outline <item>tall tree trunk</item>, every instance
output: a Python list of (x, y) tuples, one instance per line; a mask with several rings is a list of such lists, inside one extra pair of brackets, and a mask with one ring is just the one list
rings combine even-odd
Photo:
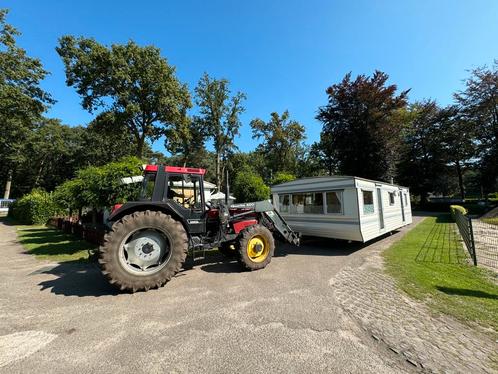
[(9, 199), (12, 181), (13, 170), (11, 169), (9, 169), (6, 183), (5, 188), (4, 195), (4, 199)]
[(145, 134), (141, 135), (142, 136), (137, 137), (137, 144), (136, 155), (138, 158), (142, 158), (143, 154), (144, 145), (145, 141)]
[(420, 194), (420, 206), (422, 207), (426, 207), (428, 202), (427, 195), (427, 191), (422, 191)]
[(216, 183), (218, 191), (221, 191), (221, 160), (220, 153), (218, 150), (216, 153)]
[(462, 169), (460, 163), (460, 161), (455, 161), (458, 178), (459, 185), (461, 200), (465, 199), (465, 191), (463, 182)]
[(45, 161), (45, 157), (43, 157), (41, 161), (40, 165), (37, 172), (34, 184), (34, 187), (38, 187), (41, 176), (43, 169)]
[(94, 225), (94, 227), (97, 223), (97, 211), (94, 207), (92, 210), (92, 225)]

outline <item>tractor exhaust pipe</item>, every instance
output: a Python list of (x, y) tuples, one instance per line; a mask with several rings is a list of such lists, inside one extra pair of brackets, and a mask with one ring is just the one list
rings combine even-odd
[(229, 187), (229, 179), (228, 181), (229, 175), (228, 168), (226, 169), (225, 184), (225, 203), (227, 207), (229, 203), (229, 192), (230, 194)]

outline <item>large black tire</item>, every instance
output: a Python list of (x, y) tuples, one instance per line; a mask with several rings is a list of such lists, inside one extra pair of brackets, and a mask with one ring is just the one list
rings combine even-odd
[[(180, 270), (188, 252), (188, 238), (185, 230), (181, 223), (175, 220), (170, 216), (160, 212), (147, 210), (133, 213), (122, 218), (114, 224), (109, 232), (105, 235), (104, 243), (99, 250), (99, 261), (103, 273), (110, 283), (125, 291), (135, 292), (163, 286), (167, 282)], [(158, 232), (164, 240), (165, 246), (165, 259), (157, 269), (151, 273), (135, 271), (123, 262), (123, 251), (121, 247), (127, 241), (131, 234), (147, 229)]]
[(273, 235), (267, 228), (261, 225), (257, 224), (244, 229), (240, 234), (238, 238), (237, 244), (238, 260), (244, 269), (249, 270), (256, 270), (264, 268), (270, 263), (273, 256), (275, 247)]

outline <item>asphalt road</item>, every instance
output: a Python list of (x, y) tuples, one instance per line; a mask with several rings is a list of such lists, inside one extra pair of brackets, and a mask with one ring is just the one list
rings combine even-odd
[(361, 265), (371, 250), (385, 247), (402, 236), (405, 230), (368, 245), (349, 244), (330, 240), (307, 240), (302, 247), (277, 246), (276, 255), (267, 268), (256, 272), (240, 272), (238, 264), (213, 256), (180, 273), (163, 288), (144, 293), (118, 294), (104, 279), (95, 265), (77, 264), (55, 264), (38, 260), (26, 254), (16, 240), (14, 228), (0, 223), (0, 372), (17, 373), (145, 372), (149, 373), (212, 372), (263, 373), (271, 372), (384, 373), (397, 373), (411, 370), (409, 366), (376, 342), (345, 313), (334, 298), (332, 280), (342, 267)]

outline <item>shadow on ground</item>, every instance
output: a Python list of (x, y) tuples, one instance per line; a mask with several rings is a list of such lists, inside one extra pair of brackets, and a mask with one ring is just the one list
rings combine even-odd
[[(391, 234), (387, 234), (366, 243), (356, 242), (350, 242), (342, 240), (314, 237), (303, 237), (300, 246), (295, 246), (287, 243), (277, 242), (274, 257), (284, 257), (290, 255), (321, 256), (331, 257), (332, 256), (348, 256), (366, 247), (386, 238)], [(234, 273), (244, 271), (237, 262), (235, 258), (229, 260), (219, 253), (211, 256), (200, 263), (195, 264), (200, 265), (200, 269), (207, 272), (218, 273)]]
[(449, 295), (453, 295), (473, 297), (490, 299), (494, 300), (498, 300), (498, 294), (493, 294), (486, 292), (477, 290), (457, 288), (445, 287), (440, 286), (436, 286), (436, 288), (440, 291)]
[[(48, 290), (57, 295), (85, 297), (96, 297), (108, 295), (116, 295), (120, 293), (115, 287), (109, 284), (102, 274), (97, 264), (79, 261), (68, 261), (57, 265), (44, 268), (34, 273), (41, 274), (51, 274), (57, 278), (39, 283), (41, 291)], [(299, 247), (288, 244), (278, 243), (274, 257), (284, 257), (290, 255), (323, 256), (348, 256), (361, 249), (385, 238), (388, 234), (366, 243), (362, 243), (311, 237), (305, 237)], [(235, 258), (227, 258), (217, 251), (213, 251), (202, 260), (193, 261), (188, 257), (183, 268), (175, 277), (187, 276), (189, 271), (195, 266), (206, 272), (215, 273), (238, 273), (244, 271), (238, 263)], [(53, 243), (38, 247), (36, 254), (60, 253), (67, 250), (64, 243), (57, 244)], [(35, 237), (35, 235), (42, 235), (44, 230), (29, 229), (34, 234), (28, 240), (34, 243), (42, 243), (44, 236)], [(53, 234), (52, 239), (64, 239), (65, 235)]]
[(423, 244), (420, 248), (415, 260), (419, 263), (457, 264), (463, 264), (468, 263), (468, 257), (463, 249), (460, 237), (456, 231), (454, 223), (449, 214), (439, 214), (432, 228)]
[(56, 229), (43, 227), (41, 228), (23, 228), (18, 231), (18, 241), (25, 246), (26, 250), (25, 253), (35, 255), (44, 256), (48, 258), (52, 257), (57, 261), (61, 259), (57, 256), (73, 255), (81, 251), (88, 250), (92, 250), (96, 248), (96, 246), (82, 239), (78, 238), (73, 235), (65, 233)]
[(120, 292), (110, 284), (104, 277), (96, 264), (84, 263), (73, 261), (71, 262), (66, 262), (40, 269), (33, 274), (47, 274), (56, 275), (55, 279), (44, 281), (39, 284), (41, 291), (49, 289), (53, 293), (57, 295), (85, 297), (96, 297), (108, 295), (116, 295)]

